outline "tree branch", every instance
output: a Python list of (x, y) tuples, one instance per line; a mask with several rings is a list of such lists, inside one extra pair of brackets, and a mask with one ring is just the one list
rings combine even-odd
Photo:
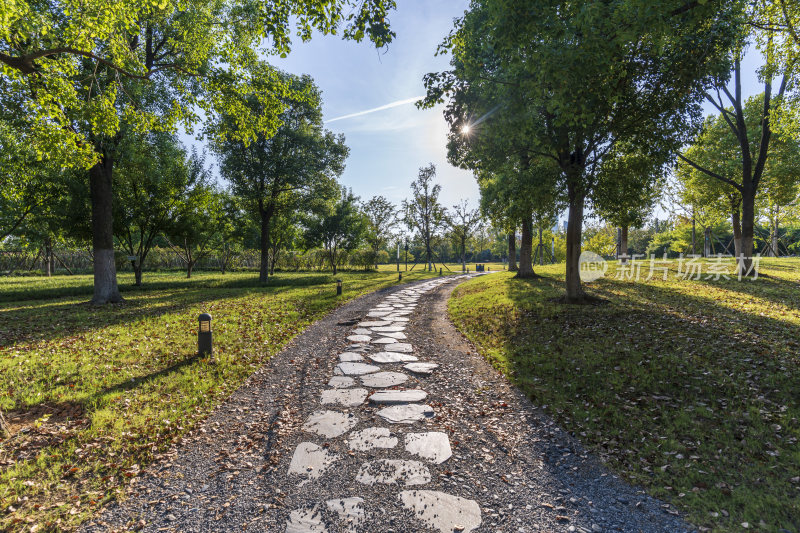
[(704, 173), (709, 176), (719, 180), (733, 187), (741, 192), (742, 190), (741, 185), (730, 179), (720, 175), (701, 166), (682, 155), (683, 154), (677, 153), (678, 157), (685, 162), (699, 171)]

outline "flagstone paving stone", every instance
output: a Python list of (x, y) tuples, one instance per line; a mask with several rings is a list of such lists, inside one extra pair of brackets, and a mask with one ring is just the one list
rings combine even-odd
[(314, 433), (329, 438), (337, 437), (345, 433), (355, 426), (358, 422), (358, 418), (351, 414), (327, 410), (322, 411), (317, 411), (311, 414), (302, 428), (307, 432)]
[(327, 385), (334, 388), (345, 388), (352, 387), (355, 383), (355, 379), (351, 377), (347, 376), (332, 376)]
[(356, 476), (356, 480), (361, 483), (368, 485), (372, 485), (378, 483), (388, 484), (402, 482), (405, 486), (409, 486), (425, 484), (431, 482), (431, 475), (427, 467), (422, 463), (418, 461), (401, 460), (393, 459), (385, 459), (381, 460), (364, 463)]
[(369, 401), (373, 403), (382, 404), (399, 404), (424, 401), (428, 395), (425, 391), (417, 389), (411, 390), (389, 390), (376, 392), (369, 396)]
[(338, 459), (338, 455), (330, 453), (320, 446), (314, 443), (308, 442), (302, 442), (297, 447), (291, 461), (288, 472), (290, 474), (296, 475), (307, 478), (306, 482), (318, 478)]
[(413, 363), (405, 364), (403, 368), (410, 371), (414, 373), (423, 374), (431, 374), (439, 365), (435, 363), (423, 362), (411, 362)]
[(367, 451), (374, 448), (394, 448), (398, 443), (398, 437), (391, 436), (389, 428), (377, 427), (373, 427), (358, 431), (352, 432), (348, 438), (348, 445), (351, 450), (363, 451)]
[(409, 377), (408, 375), (400, 372), (377, 372), (379, 373), (368, 374), (361, 377), (361, 381), (364, 386), (372, 388), (382, 388), (391, 387), (404, 384), (408, 381)]
[(364, 361), (364, 357), (358, 353), (352, 352), (345, 352), (338, 355), (340, 362), (357, 362)]
[(378, 372), (380, 367), (364, 363), (352, 362), (341, 362), (336, 366), (336, 370), (345, 375), (360, 375)]
[(398, 352), (377, 352), (368, 356), (373, 362), (382, 363), (394, 363), (414, 361), (419, 359), (415, 356)]
[(397, 342), (397, 339), (385, 337), (381, 338), (371, 340), (373, 344), (392, 344)]
[(449, 533), (456, 531), (467, 533), (473, 531), (482, 524), (480, 506), (474, 501), (437, 491), (421, 490), (412, 490), (400, 492), (400, 498), (406, 508), (412, 511), (416, 518), (433, 528), (443, 533)]
[(421, 457), (434, 463), (439, 464), (443, 463), (452, 456), (452, 452), (448, 435), (442, 432), (426, 432), (424, 433), (407, 433), (405, 436), (405, 449), (410, 453)]
[(413, 346), (409, 343), (398, 343), (394, 342), (396, 343), (389, 344), (383, 347), (385, 351), (392, 352), (410, 353), (413, 352)]
[(368, 390), (361, 388), (350, 388), (348, 389), (334, 389), (322, 391), (321, 401), (322, 405), (338, 404), (347, 407), (352, 407), (363, 404), (368, 394)]
[(385, 326), (372, 327), (371, 330), (378, 333), (391, 332), (400, 332), (405, 330), (405, 326), (393, 325)]
[(400, 405), (394, 405), (379, 410), (376, 414), (391, 424), (411, 424), (434, 416), (434, 410), (430, 405), (412, 404), (402, 404)]

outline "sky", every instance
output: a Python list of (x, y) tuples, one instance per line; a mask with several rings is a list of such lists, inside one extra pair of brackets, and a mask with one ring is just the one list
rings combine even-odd
[[(474, 208), (478, 205), (478, 187), (471, 173), (451, 166), (446, 159), (447, 125), (442, 115), (442, 109), (418, 110), (412, 103), (425, 94), (422, 78), (428, 72), (447, 70), (449, 58), (435, 56), (436, 49), (453, 26), (453, 19), (462, 15), (468, 5), (468, 0), (403, 0), (388, 18), (396, 37), (386, 49), (378, 50), (369, 42), (344, 41), (340, 36), (315, 35), (310, 42), (295, 41), (291, 53), (285, 58), (271, 57), (267, 60), (276, 67), (294, 74), (310, 74), (322, 92), (325, 127), (335, 133), (344, 133), (350, 152), (346, 168), (339, 181), (364, 200), (380, 194), (397, 204), (410, 195), (410, 183), (416, 178), (419, 168), (434, 162), (437, 169), (436, 181), (442, 185), (440, 200), (448, 208), (463, 198), (469, 199)], [(354, 117), (334, 119), (403, 101), (397, 106)]]
[[(315, 35), (310, 42), (295, 41), (292, 51), (286, 58), (271, 57), (267, 60), (277, 67), (295, 74), (310, 74), (322, 91), (325, 128), (344, 135), (351, 152), (341, 182), (364, 200), (380, 194), (397, 204), (409, 196), (410, 186), (420, 168), (434, 162), (437, 170), (437, 181), (442, 185), (441, 202), (447, 208), (466, 198), (476, 208), (479, 197), (477, 185), (470, 172), (450, 166), (446, 158), (447, 126), (440, 107), (429, 110), (418, 110), (412, 103), (425, 93), (422, 78), (426, 73), (449, 69), (449, 57), (435, 55), (437, 47), (453, 26), (453, 19), (462, 15), (468, 6), (468, 0), (403, 0), (388, 18), (397, 38), (384, 49), (376, 50), (370, 42), (357, 43), (334, 36)], [(746, 96), (762, 92), (754, 73), (761, 59), (752, 49), (743, 62), (743, 91)], [(709, 102), (704, 107), (706, 113), (717, 112)]]

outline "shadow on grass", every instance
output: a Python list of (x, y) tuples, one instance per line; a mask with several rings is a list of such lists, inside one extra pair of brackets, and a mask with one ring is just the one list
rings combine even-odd
[[(800, 369), (800, 327), (776, 316), (768, 316), (769, 303), (761, 311), (745, 312), (725, 305), (719, 294), (688, 294), (680, 288), (643, 283), (618, 283), (608, 280), (587, 286), (587, 291), (612, 303), (603, 307), (557, 305), (546, 300), (563, 292), (563, 282), (548, 278), (533, 280), (506, 279), (504, 290), (513, 304), (490, 324), (472, 326), (489, 339), (498, 339), (493, 364), (507, 374), (536, 404), (549, 406), (549, 412), (565, 427), (634, 482), (648, 485), (652, 494), (673, 501), (689, 511), (696, 524), (734, 529), (742, 522), (759, 523), (763, 518), (771, 527), (796, 528), (800, 507), (791, 479), (800, 468), (793, 443), (800, 437), (800, 385), (795, 377)], [(770, 278), (763, 286), (736, 281), (719, 288), (730, 290), (733, 302), (750, 303), (757, 297), (791, 307), (783, 293), (793, 283)], [(492, 302), (481, 303), (475, 290), (476, 308), (490, 307)], [(717, 514), (720, 508), (730, 512), (730, 518)]]
[[(330, 282), (335, 278), (332, 274), (284, 273), (272, 277), (265, 283), (259, 282), (257, 272), (253, 277), (231, 276), (231, 279), (223, 280), (216, 276), (212, 278), (198, 276), (194, 278), (174, 279), (167, 281), (148, 281), (146, 274), (142, 286), (136, 286), (130, 283), (119, 282), (119, 289), (124, 298), (131, 295), (147, 294), (156, 291), (190, 289), (226, 289), (280, 287), (301, 287)], [(0, 302), (6, 303), (69, 298), (86, 297), (87, 301), (93, 296), (93, 286), (91, 280), (85, 281), (81, 280), (72, 285), (39, 288), (7, 289), (0, 293)], [(381, 276), (386, 274), (375, 272), (374, 276)], [(70, 277), (62, 277), (63, 281), (70, 281)], [(34, 281), (39, 278), (29, 278)]]
[[(77, 335), (101, 328), (182, 311), (206, 302), (214, 302), (251, 295), (277, 295), (297, 289), (319, 287), (321, 292), (329, 288), (331, 293), (309, 302), (308, 306), (325, 305), (335, 296), (334, 276), (329, 274), (286, 274), (269, 278), (267, 283), (259, 283), (257, 279), (233, 279), (229, 281), (207, 280), (202, 279), (156, 283), (137, 290), (128, 289), (123, 291), (126, 302), (99, 307), (92, 306), (87, 302), (60, 302), (61, 298), (35, 299), (25, 300), (12, 309), (0, 309), (0, 349), (17, 344)], [(375, 285), (386, 280), (387, 274), (377, 272), (359, 273), (363, 278), (354, 281), (360, 285)]]

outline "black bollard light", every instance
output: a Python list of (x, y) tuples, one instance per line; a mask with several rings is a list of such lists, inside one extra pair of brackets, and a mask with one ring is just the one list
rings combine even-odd
[(402, 281), (402, 272), (398, 272), (398, 281)]
[(440, 269), (439, 275), (442, 276), (443, 274), (443, 269), (441, 266)]
[(198, 334), (198, 353), (201, 355), (212, 355), (212, 343), (211, 314), (203, 313), (198, 316), (199, 323)]
[(337, 285), (337, 296), (341, 296), (342, 294), (342, 281), (341, 279), (337, 279), (336, 281)]

